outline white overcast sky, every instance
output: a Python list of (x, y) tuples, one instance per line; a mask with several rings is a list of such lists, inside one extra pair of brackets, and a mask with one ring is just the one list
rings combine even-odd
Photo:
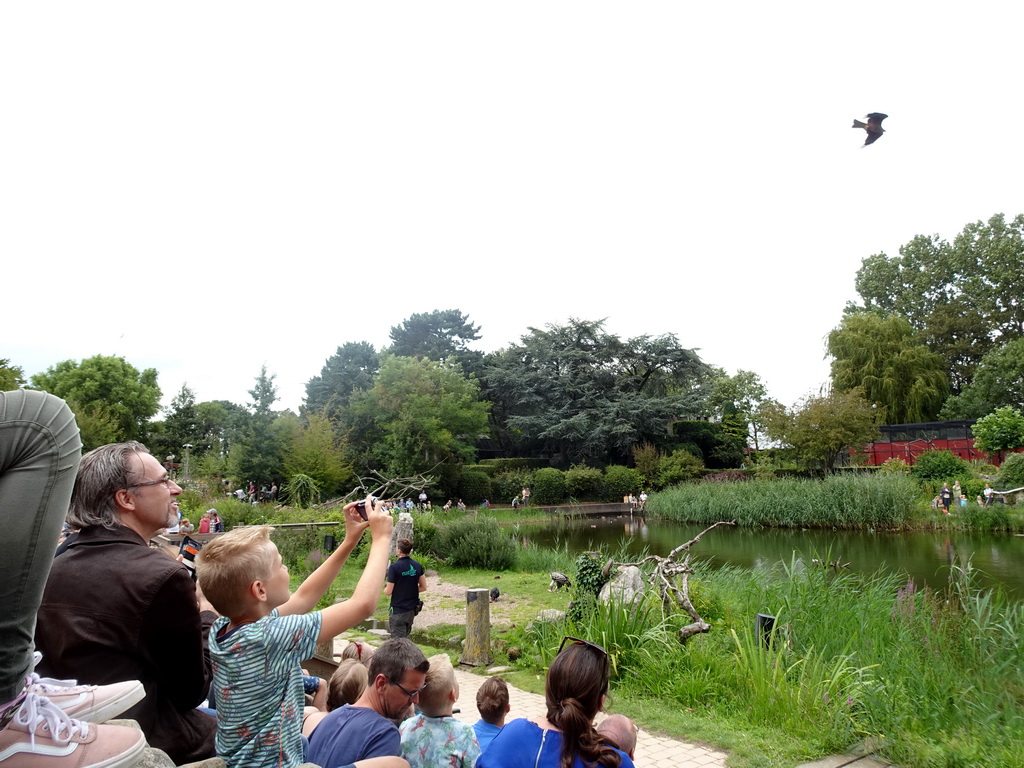
[[(308, 379), (347, 340), (386, 346), (390, 328), (413, 313), (456, 307), (482, 328), (478, 349), (495, 350), (548, 323), (607, 318), (606, 329), (623, 337), (674, 333), (711, 365), (758, 372), (774, 396), (790, 404), (828, 380), (823, 337), (838, 323), (863, 257), (897, 249), (919, 233), (952, 238), (969, 222), (1023, 212), (1021, 41), (1024, 6), (1008, 2), (513, 2), (76, 2), (0, 4), (0, 276), (4, 322), (0, 352), (31, 375), (66, 359), (118, 354), (139, 368), (156, 367), (166, 404), (186, 381), (200, 399), (244, 402), (262, 363), (277, 377), (282, 407), (298, 408)], [(889, 114), (884, 137), (866, 149), (851, 120), (873, 110)]]

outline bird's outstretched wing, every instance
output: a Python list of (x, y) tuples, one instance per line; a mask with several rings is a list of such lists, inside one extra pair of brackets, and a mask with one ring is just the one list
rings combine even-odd
[(867, 134), (865, 145), (869, 145), (878, 139), (884, 132), (881, 123), (887, 116), (886, 114), (874, 112), (866, 115), (867, 123), (865, 130)]

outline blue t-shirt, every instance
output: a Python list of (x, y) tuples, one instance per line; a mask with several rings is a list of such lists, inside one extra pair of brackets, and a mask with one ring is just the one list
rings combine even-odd
[(401, 752), (401, 738), (398, 728), (389, 720), (369, 708), (346, 705), (329, 713), (316, 727), (309, 739), (310, 743), (307, 761), (322, 766), (340, 766), (373, 757), (390, 756), (399, 756)]
[(221, 631), (230, 623), (227, 617), (217, 618), (208, 636), (214, 674), (212, 685), (217, 705), (218, 723), (216, 738), (216, 754), (224, 759), (230, 768), (290, 768), (303, 762), (301, 727), (304, 700), (300, 662), (313, 655), (322, 622), (322, 614), (318, 612), (302, 615), (279, 616), (276, 608), (270, 615), (220, 636)]
[[(478, 758), (475, 768), (559, 768), (562, 740), (560, 731), (546, 730), (526, 719), (516, 719), (507, 723)], [(634, 768), (633, 761), (623, 752), (616, 750), (622, 759), (621, 768)], [(585, 768), (580, 758), (576, 756), (573, 762), (573, 768)]]
[(501, 729), (501, 727), (487, 722), (481, 719), (472, 725), (477, 737), (479, 746), (482, 752), (488, 746)]

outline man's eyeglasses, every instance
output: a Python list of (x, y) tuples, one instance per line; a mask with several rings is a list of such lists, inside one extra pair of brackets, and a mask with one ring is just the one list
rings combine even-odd
[(163, 484), (167, 488), (169, 488), (169, 484), (173, 482), (170, 477), (166, 477), (166, 478), (130, 484), (125, 488), (128, 489), (137, 487), (152, 486)]
[(567, 644), (580, 644), (591, 648), (599, 652), (603, 657), (607, 658), (608, 655), (606, 650), (602, 646), (587, 640), (570, 636), (564, 636), (557, 653), (560, 654)]
[(417, 696), (427, 687), (426, 683), (421, 687), (411, 692), (403, 687), (400, 683), (396, 682), (392, 684), (399, 688), (406, 695), (410, 701)]

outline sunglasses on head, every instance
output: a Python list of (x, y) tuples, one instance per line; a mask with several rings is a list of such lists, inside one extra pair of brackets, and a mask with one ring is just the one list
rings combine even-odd
[(578, 644), (586, 646), (595, 650), (600, 653), (603, 657), (607, 658), (607, 652), (602, 646), (584, 639), (568, 636), (564, 636), (557, 653), (560, 654), (567, 644), (573, 645)]

